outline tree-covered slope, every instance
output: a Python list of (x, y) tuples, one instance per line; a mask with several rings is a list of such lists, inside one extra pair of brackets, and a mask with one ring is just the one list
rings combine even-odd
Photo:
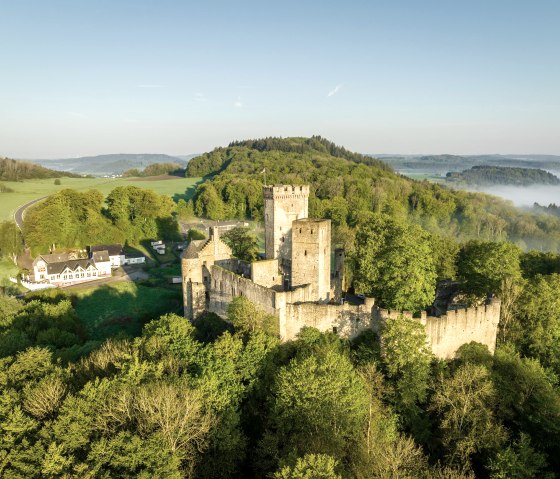
[(214, 219), (251, 217), (257, 219), (262, 219), (262, 186), (266, 179), (266, 183), (307, 183), (311, 185), (310, 216), (332, 218), (338, 240), (343, 241), (350, 236), (348, 232), (366, 215), (371, 212), (384, 213), (418, 223), (431, 232), (463, 240), (472, 238), (517, 241), (521, 246), (558, 250), (560, 243), (560, 221), (550, 215), (528, 213), (515, 208), (511, 203), (489, 195), (453, 190), (433, 183), (414, 181), (396, 173), (382, 161), (352, 153), (319, 137), (308, 138), (273, 138), (235, 142), (226, 148), (218, 148), (191, 160), (187, 167), (187, 176), (213, 176), (209, 180), (198, 187), (194, 203), (195, 213)]
[(543, 185), (560, 185), (560, 179), (556, 176), (544, 170), (535, 168), (521, 168), (480, 165), (467, 170), (462, 171), (461, 173), (451, 172), (447, 174), (447, 180), (461, 182), (478, 185), (511, 185), (520, 186)]
[(91, 174), (96, 176), (120, 174), (127, 170), (134, 168), (138, 169), (142, 169), (152, 164), (161, 163), (178, 163), (183, 166), (187, 162), (180, 158), (163, 154), (109, 154), (103, 155), (55, 160), (33, 160), (33, 162), (49, 168), (57, 168), (65, 171), (69, 171), (86, 174)]
[(41, 179), (67, 177), (79, 177), (80, 175), (64, 172), (52, 170), (26, 161), (15, 160), (6, 158), (0, 158), (0, 180), (7, 181), (19, 181), (27, 179)]

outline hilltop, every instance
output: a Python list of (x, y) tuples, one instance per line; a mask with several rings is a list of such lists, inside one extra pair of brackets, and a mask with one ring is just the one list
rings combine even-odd
[(560, 170), (560, 156), (552, 155), (463, 155), (438, 154), (440, 155), (381, 155), (382, 159), (392, 166), (395, 170), (406, 172), (423, 172), (444, 175), (448, 172), (459, 172), (475, 166), (488, 166), (554, 170)]
[(560, 179), (556, 176), (544, 170), (535, 168), (521, 168), (482, 165), (478, 166), (474, 166), (470, 169), (459, 172), (451, 172), (447, 173), (447, 180), (455, 182), (464, 182), (468, 184), (483, 185), (511, 185), (520, 186), (543, 185), (560, 185)]
[(339, 243), (353, 242), (352, 231), (362, 218), (376, 212), (407, 218), (411, 222), (420, 224), (432, 233), (462, 241), (472, 238), (516, 241), (523, 246), (556, 250), (560, 249), (560, 222), (550, 215), (545, 222), (536, 214), (521, 211), (505, 200), (485, 194), (454, 190), (441, 185), (423, 181), (416, 181), (397, 173), (384, 161), (349, 151), (321, 137), (316, 136), (309, 138), (270, 138), (232, 142), (228, 147), (221, 147), (192, 159), (187, 165), (186, 176), (211, 177), (208, 181), (198, 186), (193, 205), (196, 215), (218, 220), (228, 218), (251, 218), (262, 221), (263, 215), (262, 186), (265, 182), (269, 184), (310, 184), (309, 217), (331, 218)]
[(63, 171), (70, 171), (76, 173), (89, 174), (97, 176), (112, 175), (121, 175), (125, 170), (136, 169), (142, 170), (148, 165), (160, 163), (176, 163), (184, 167), (187, 163), (188, 159), (195, 155), (190, 155), (178, 157), (164, 154), (109, 154), (102, 155), (63, 159), (47, 160), (32, 160), (33, 163), (46, 167), (59, 169)]
[(5, 158), (0, 158), (0, 180), (5, 181), (18, 181), (30, 179), (42, 179), (68, 177), (80, 177), (82, 176), (68, 172), (58, 171), (37, 165), (30, 162)]

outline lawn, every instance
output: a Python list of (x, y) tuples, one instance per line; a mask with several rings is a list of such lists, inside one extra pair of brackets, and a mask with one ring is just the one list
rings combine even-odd
[(177, 200), (181, 198), (188, 199), (193, 196), (196, 186), (202, 179), (198, 178), (184, 178), (162, 179), (138, 178), (61, 178), (61, 185), (54, 185), (54, 179), (32, 180), (27, 180), (20, 182), (2, 182), (7, 186), (15, 191), (8, 193), (0, 193), (0, 221), (11, 218), (18, 207), (35, 199), (46, 196), (66, 188), (71, 188), (80, 191), (91, 189), (98, 189), (105, 195), (118, 186), (136, 186), (152, 190), (160, 194), (168, 195)]
[(181, 285), (162, 287), (150, 287), (127, 281), (98, 286), (87, 286), (65, 290), (51, 290), (35, 294), (42, 297), (65, 296), (70, 298), (87, 331), (89, 339), (96, 340), (102, 340), (120, 333), (133, 337), (139, 335), (145, 323), (166, 313), (183, 313)]
[(10, 259), (6, 258), (0, 258), (0, 287), (10, 286), (10, 285), (14, 286), (13, 283), (9, 282), (9, 277), (18, 275), (19, 269)]

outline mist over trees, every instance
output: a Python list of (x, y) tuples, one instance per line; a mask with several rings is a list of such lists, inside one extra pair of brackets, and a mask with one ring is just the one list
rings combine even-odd
[(310, 139), (294, 138), (273, 138), (232, 143), (228, 148), (219, 148), (191, 160), (187, 166), (187, 176), (209, 176), (209, 180), (198, 186), (193, 205), (195, 214), (215, 220), (230, 218), (250, 218), (261, 221), (263, 212), (262, 187), (265, 177), (268, 183), (310, 184), (310, 216), (330, 218), (333, 222), (335, 235), (339, 243), (352, 247), (354, 228), (370, 212), (388, 214), (418, 224), (431, 233), (461, 241), (472, 239), (514, 242), (523, 248), (560, 251), (560, 219), (545, 213), (530, 213), (517, 209), (509, 202), (484, 194), (453, 190), (425, 181), (414, 181), (393, 172), (389, 166), (378, 160), (348, 153), (328, 141), (315, 137)]
[[(336, 243), (348, 247), (348, 280), (389, 307), (421, 310), (434, 299), (437, 280), (452, 279), (461, 287), (462, 301), (479, 304), (492, 292), (503, 302), (496, 354), (477, 342), (463, 345), (451, 361), (435, 359), (426, 345), (426, 333), (420, 321), (401, 316), (380, 325), (380, 336), (370, 329), (351, 341), (304, 327), (294, 341), (280, 342), (276, 317), (266, 314), (243, 296), (231, 302), (226, 321), (207, 312), (192, 322), (169, 311), (144, 323), (141, 334), (122, 329), (108, 339), (94, 340), (74, 302), (63, 295), (38, 294), (21, 300), (0, 294), (0, 476), (29, 478), (114, 477), (222, 478), (493, 479), (558, 477), (560, 469), (560, 301), (560, 255), (554, 252), (528, 251), (506, 241), (522, 231), (547, 244), (556, 245), (557, 223), (550, 215), (527, 215), (498, 200), (408, 180), (372, 163), (368, 164), (317, 139), (307, 142), (270, 139), (254, 142), (256, 149), (238, 145), (205, 155), (194, 169), (219, 164), (213, 178), (200, 186), (195, 201), (174, 206), (172, 200), (135, 187), (116, 187), (105, 200), (99, 192), (63, 190), (28, 211), (24, 233), (37, 249), (56, 241), (70, 246), (98, 241), (138, 241), (153, 234), (176, 234), (175, 214), (188, 218), (195, 212), (209, 217), (262, 217), (262, 170), (266, 168), (267, 182), (311, 183), (310, 216), (327, 216), (333, 221)], [(238, 256), (253, 257), (256, 239), (245, 229), (236, 229), (227, 238)], [(13, 223), (0, 224), (0, 255), (12, 250)], [(192, 240), (204, 236), (194, 230)]]

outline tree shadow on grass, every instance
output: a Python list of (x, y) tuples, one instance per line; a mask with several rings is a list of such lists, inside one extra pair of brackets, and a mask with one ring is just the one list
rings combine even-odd
[(193, 198), (195, 194), (196, 190), (199, 185), (212, 178), (213, 175), (203, 177), (195, 183), (186, 188), (185, 193), (176, 193), (171, 197), (176, 204), (180, 199), (187, 201)]
[(104, 340), (110, 337), (135, 337), (141, 334), (143, 326), (148, 322), (166, 313), (182, 312), (182, 298), (179, 290), (136, 285), (134, 290), (122, 290), (108, 286), (102, 286), (94, 290), (90, 295), (77, 299), (75, 307), (81, 320), (84, 324), (90, 338), (96, 340)]

